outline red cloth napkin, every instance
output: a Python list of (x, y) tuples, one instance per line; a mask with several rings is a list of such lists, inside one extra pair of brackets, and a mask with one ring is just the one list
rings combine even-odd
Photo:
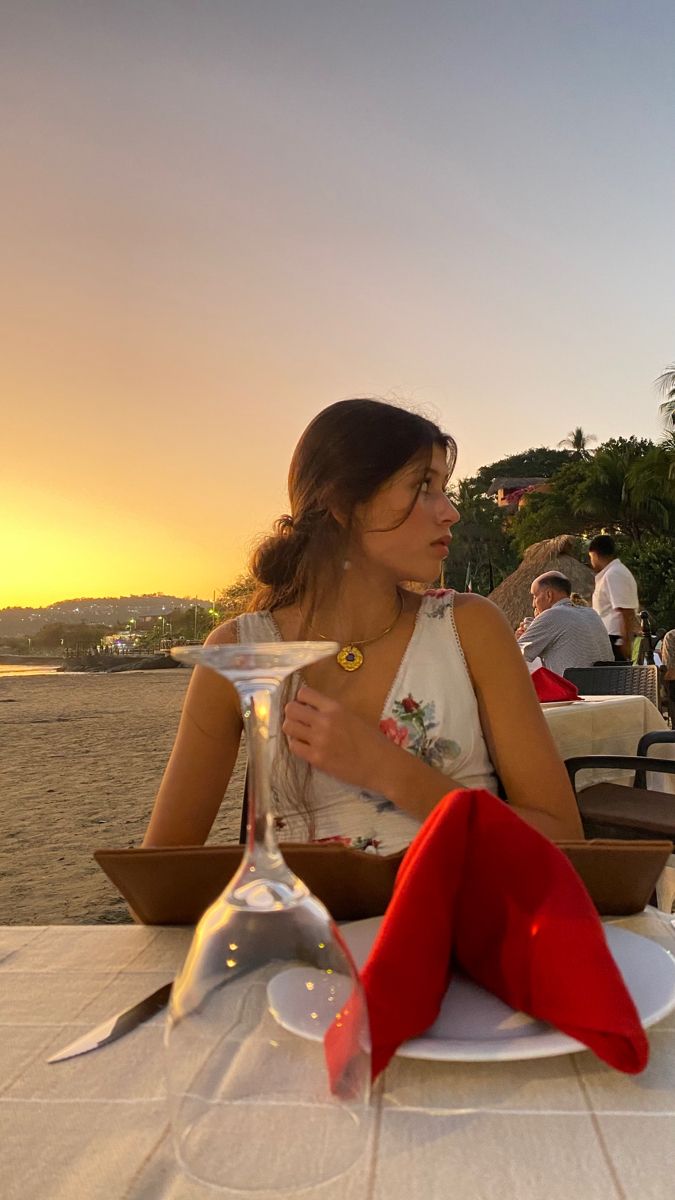
[(578, 688), (568, 680), (544, 667), (540, 667), (531, 674), (531, 678), (540, 702), (546, 702), (562, 700), (572, 700), (580, 698)]
[[(550, 1024), (588, 1046), (600, 1058), (623, 1072), (638, 1073), (648, 1061), (648, 1043), (637, 1012), (607, 945), (601, 924), (586, 889), (563, 853), (485, 790), (458, 790), (445, 797), (428, 817), (407, 852), (399, 868), (394, 893), (361, 976), (367, 1002), (371, 1030), (373, 1079), (379, 1074), (402, 1043), (426, 1031), (436, 1019), (455, 964), (466, 975), (515, 1009)], [(325, 1036), (325, 1049), (332, 1087), (340, 1092), (354, 1055), (358, 1031), (347, 1004)]]

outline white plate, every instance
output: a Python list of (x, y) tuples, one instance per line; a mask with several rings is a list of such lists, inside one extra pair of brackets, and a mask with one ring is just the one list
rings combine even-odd
[[(466, 978), (455, 976), (444, 998), (438, 1018), (426, 1033), (403, 1044), (396, 1053), (401, 1057), (450, 1061), (479, 1061), (523, 1059), (555, 1056), (587, 1049), (584, 1044), (511, 1008)], [(605, 929), (608, 945), (623, 976), (645, 1029), (659, 1021), (675, 1008), (675, 957), (656, 942), (609, 924)], [(280, 972), (267, 986), (271, 1012), (285, 1029), (313, 1040), (320, 1040), (349, 991), (349, 983), (344, 977), (328, 976), (299, 967)], [(352, 953), (357, 966), (362, 967), (382, 918), (377, 917), (342, 925), (340, 930)], [(307, 1006), (308, 984), (311, 995), (311, 1006)]]

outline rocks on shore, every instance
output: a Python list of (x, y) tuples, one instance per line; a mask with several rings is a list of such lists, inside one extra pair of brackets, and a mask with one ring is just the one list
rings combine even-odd
[(180, 668), (181, 664), (167, 654), (160, 654), (148, 656), (142, 656), (106, 654), (96, 653), (66, 660), (56, 669), (61, 671), (117, 673), (131, 671), (158, 670)]

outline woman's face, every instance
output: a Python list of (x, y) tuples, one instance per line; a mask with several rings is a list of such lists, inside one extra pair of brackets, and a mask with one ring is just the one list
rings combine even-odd
[(434, 446), (430, 465), (413, 460), (387, 482), (369, 502), (358, 507), (356, 513), (357, 527), (360, 531), (360, 549), (366, 559), (390, 572), (395, 581), (408, 579), (423, 582), (434, 580), (438, 575), (452, 537), (451, 528), (459, 519), (459, 513), (445, 493), (448, 479), (446, 456), (442, 448)]

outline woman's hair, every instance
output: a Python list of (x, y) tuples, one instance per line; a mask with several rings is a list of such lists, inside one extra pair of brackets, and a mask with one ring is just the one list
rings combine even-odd
[[(365, 398), (340, 401), (326, 408), (312, 420), (298, 442), (289, 468), (288, 485), (291, 512), (276, 522), (273, 535), (264, 540), (254, 552), (250, 569), (258, 586), (249, 609), (273, 609), (305, 600), (311, 613), (321, 594), (338, 585), (353, 527), (356, 507), (370, 500), (381, 487), (412, 460), (419, 459), (421, 468), (429, 465), (435, 445), (444, 451), (451, 472), (457, 454), (454, 440), (429, 419), (383, 401)], [(398, 522), (403, 524), (413, 505)]]

